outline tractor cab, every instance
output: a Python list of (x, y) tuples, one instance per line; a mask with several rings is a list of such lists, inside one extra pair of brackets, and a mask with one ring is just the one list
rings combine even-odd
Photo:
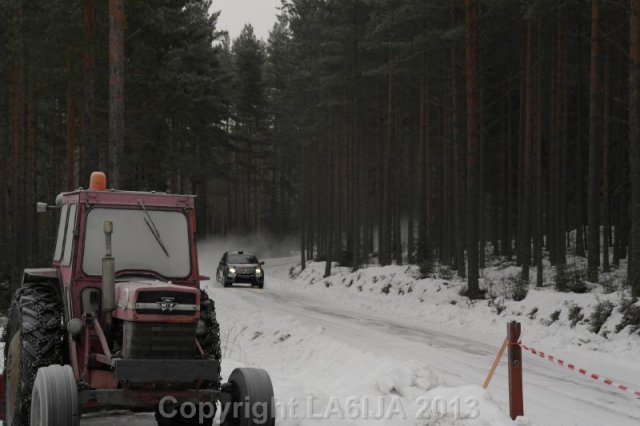
[[(158, 424), (212, 424), (214, 409), (207, 411), (211, 418), (203, 418), (205, 404), (231, 404), (246, 400), (270, 404), (266, 424), (273, 424), (272, 402), (273, 390), (268, 374), (260, 369), (237, 369), (223, 386), (220, 377), (220, 338), (214, 303), (200, 287), (197, 250), (194, 196), (149, 192), (107, 190), (105, 174), (97, 172), (92, 175), (89, 190), (80, 189), (59, 195), (54, 206), (38, 202), (38, 212), (60, 211), (52, 268), (25, 269), (22, 283), (13, 299), (4, 335), (5, 349), (4, 391), (5, 425), (76, 425), (82, 413), (110, 409), (126, 409), (134, 411), (155, 411)], [(265, 418), (253, 419), (249, 412), (228, 409), (226, 423), (264, 424)], [(179, 408), (186, 403), (197, 403), (200, 409), (189, 418)], [(172, 398), (173, 411), (159, 405), (168, 395)]]

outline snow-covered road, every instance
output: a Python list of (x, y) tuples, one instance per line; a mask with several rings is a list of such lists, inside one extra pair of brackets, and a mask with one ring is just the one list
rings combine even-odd
[[(389, 359), (396, 359), (423, 365), (450, 386), (463, 386), (469, 384), (481, 384), (501, 342), (491, 332), (485, 336), (463, 330), (447, 329), (390, 317), (374, 312), (361, 311), (356, 305), (349, 309), (332, 306), (325, 300), (287, 288), (290, 284), (287, 272), (294, 259), (282, 259), (268, 262), (270, 283), (264, 291), (245, 288), (223, 289), (215, 287), (212, 291), (220, 311), (222, 324), (229, 313), (248, 312), (261, 312), (266, 324), (283, 316), (292, 317), (311, 328), (322, 327), (324, 338), (337, 341), (363, 352)], [(640, 425), (640, 402), (603, 385), (595, 383), (525, 353), (524, 358), (525, 390), (525, 412), (534, 425)], [(490, 387), (490, 392), (497, 405), (507, 411), (506, 361), (504, 359)], [(271, 368), (273, 374), (288, 376), (285, 364), (264, 365)], [(246, 353), (250, 363), (261, 364), (260, 354)], [(339, 389), (322, 389), (328, 394)], [(281, 353), (286, 361), (292, 354)], [(234, 321), (239, 321), (240, 316), (233, 314)], [(302, 383), (312, 387), (315, 383)], [(314, 376), (310, 371), (304, 376)]]
[[(241, 287), (225, 289), (215, 282), (207, 283), (207, 289), (216, 302), (223, 338), (226, 372), (240, 364), (266, 368), (272, 376), (279, 401), (295, 399), (302, 409), (290, 410), (290, 405), (282, 408), (280, 424), (292, 425), (323, 424), (492, 425), (508, 424), (506, 361), (502, 361), (487, 394), (476, 388), (482, 383), (500, 344), (500, 331), (489, 330), (484, 334), (469, 330), (448, 328), (372, 311), (345, 299), (338, 304), (320, 292), (301, 292), (287, 274), (296, 258), (267, 260), (266, 271), (267, 282), (264, 290)], [(524, 353), (525, 413), (531, 425), (539, 426), (640, 425), (640, 401)], [(339, 412), (352, 397), (384, 398), (386, 405), (397, 396), (402, 401), (406, 419), (397, 416), (390, 419), (364, 420), (359, 416), (342, 419)], [(628, 372), (629, 364), (619, 366), (602, 364), (602, 358), (586, 354), (579, 360), (616, 377), (639, 377), (638, 369)], [(155, 424), (149, 416), (108, 417), (87, 418), (82, 424)], [(415, 415), (436, 399), (442, 399), (447, 411), (453, 411), (459, 403), (461, 412), (416, 420)], [(204, 257), (201, 261), (203, 273), (214, 276), (217, 259)], [(474, 420), (473, 401), (478, 398), (479, 419)]]

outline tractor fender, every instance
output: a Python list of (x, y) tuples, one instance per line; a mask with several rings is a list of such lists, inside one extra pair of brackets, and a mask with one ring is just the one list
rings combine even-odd
[(55, 268), (28, 268), (24, 270), (22, 280), (22, 286), (26, 283), (42, 283), (49, 282), (55, 287), (62, 302), (64, 307), (64, 320), (65, 328), (68, 321), (71, 317), (70, 305), (67, 300), (68, 300), (69, 294), (63, 294), (64, 292), (60, 284), (62, 283), (59, 270)]
[(26, 282), (33, 283), (51, 281), (59, 281), (59, 271), (54, 268), (30, 268), (24, 270), (22, 281), (24, 283)]

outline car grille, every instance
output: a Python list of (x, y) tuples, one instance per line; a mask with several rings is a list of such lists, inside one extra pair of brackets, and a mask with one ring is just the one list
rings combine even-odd
[(255, 273), (255, 267), (238, 267), (237, 270), (237, 274), (245, 274), (254, 275)]

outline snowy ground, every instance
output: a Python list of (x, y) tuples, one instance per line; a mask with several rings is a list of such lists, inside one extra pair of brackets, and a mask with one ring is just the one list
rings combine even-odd
[[(504, 359), (487, 394), (479, 388), (503, 339), (507, 321), (513, 318), (523, 322), (523, 342), (547, 351), (589, 369), (631, 386), (640, 384), (640, 355), (638, 338), (622, 333), (606, 339), (589, 332), (583, 323), (572, 329), (567, 324), (568, 298), (581, 305), (587, 319), (590, 307), (596, 304), (596, 295), (559, 295), (550, 291), (532, 291), (523, 302), (505, 302), (506, 310), (498, 316), (486, 300), (470, 307), (464, 298), (458, 295), (459, 283), (443, 280), (416, 280), (414, 271), (406, 267), (367, 268), (355, 273), (339, 269), (328, 279), (322, 279), (322, 264), (313, 264), (294, 280), (289, 276), (296, 258), (270, 259), (267, 264), (267, 285), (264, 291), (245, 288), (223, 289), (212, 283), (209, 288), (217, 303), (219, 315), (226, 337), (226, 356), (248, 365), (265, 367), (272, 373), (279, 399), (317, 397), (325, 408), (334, 397), (343, 402), (350, 397), (399, 397), (408, 414), (406, 420), (394, 419), (379, 424), (435, 425), (464, 424), (508, 425), (506, 369)], [(532, 425), (637, 425), (640, 420), (640, 401), (543, 360), (525, 354), (525, 412)], [(479, 419), (468, 419), (449, 410), (443, 418), (415, 421), (416, 401), (431, 400), (442, 399), (450, 407), (470, 397), (479, 401)], [(560, 318), (548, 327), (540, 321), (559, 309)], [(323, 421), (306, 419), (281, 424), (304, 424)], [(375, 424), (361, 419), (343, 424)], [(341, 424), (333, 418), (323, 424)], [(529, 315), (536, 306), (539, 314)]]
[[(278, 402), (278, 425), (410, 425), (433, 426), (481, 425), (494, 426), (524, 424), (539, 426), (640, 425), (640, 400), (529, 354), (524, 353), (525, 406), (526, 422), (513, 423), (508, 417), (506, 359), (502, 361), (488, 391), (479, 388), (505, 335), (506, 323), (513, 318), (523, 323), (523, 342), (632, 387), (640, 386), (640, 338), (613, 331), (620, 317), (614, 312), (599, 335), (589, 332), (587, 323), (579, 322), (571, 329), (568, 316), (571, 306), (579, 305), (586, 320), (599, 300), (618, 301), (620, 294), (560, 294), (547, 290), (531, 290), (523, 302), (494, 300), (470, 303), (458, 294), (462, 284), (450, 279), (417, 279), (417, 269), (410, 267), (370, 267), (354, 273), (338, 267), (328, 279), (322, 278), (323, 264), (312, 264), (301, 274), (295, 267), (297, 258), (266, 259), (266, 288), (262, 290), (240, 287), (225, 289), (213, 281), (205, 286), (215, 301), (222, 330), (225, 374), (240, 365), (266, 368), (272, 376)], [(150, 415), (109, 415), (83, 419), (82, 425), (155, 425)], [(214, 276), (220, 253), (210, 247), (203, 247), (200, 258), (202, 274)], [(493, 294), (506, 291), (499, 278), (516, 272), (499, 266), (490, 274)], [(558, 319), (549, 325), (551, 313), (559, 310)], [(504, 308), (499, 315), (496, 311), (496, 305)]]
[[(431, 357), (428, 353), (432, 345), (458, 349), (460, 345), (452, 341), (451, 336), (408, 323), (400, 323), (374, 313), (341, 308), (318, 298), (309, 297), (294, 291), (296, 283), (288, 278), (288, 272), (295, 259), (271, 259), (267, 265), (267, 289), (259, 290), (242, 287), (224, 289), (212, 282), (207, 289), (216, 301), (218, 313), (222, 326), (224, 357), (246, 365), (266, 368), (271, 373), (279, 403), (279, 425), (327, 424), (332, 425), (382, 424), (387, 425), (506, 425), (512, 423), (493, 401), (491, 395), (469, 381), (460, 380), (456, 385), (448, 385), (434, 370), (438, 365), (425, 361)], [(491, 357), (491, 348), (480, 348), (471, 343), (468, 351)]]

